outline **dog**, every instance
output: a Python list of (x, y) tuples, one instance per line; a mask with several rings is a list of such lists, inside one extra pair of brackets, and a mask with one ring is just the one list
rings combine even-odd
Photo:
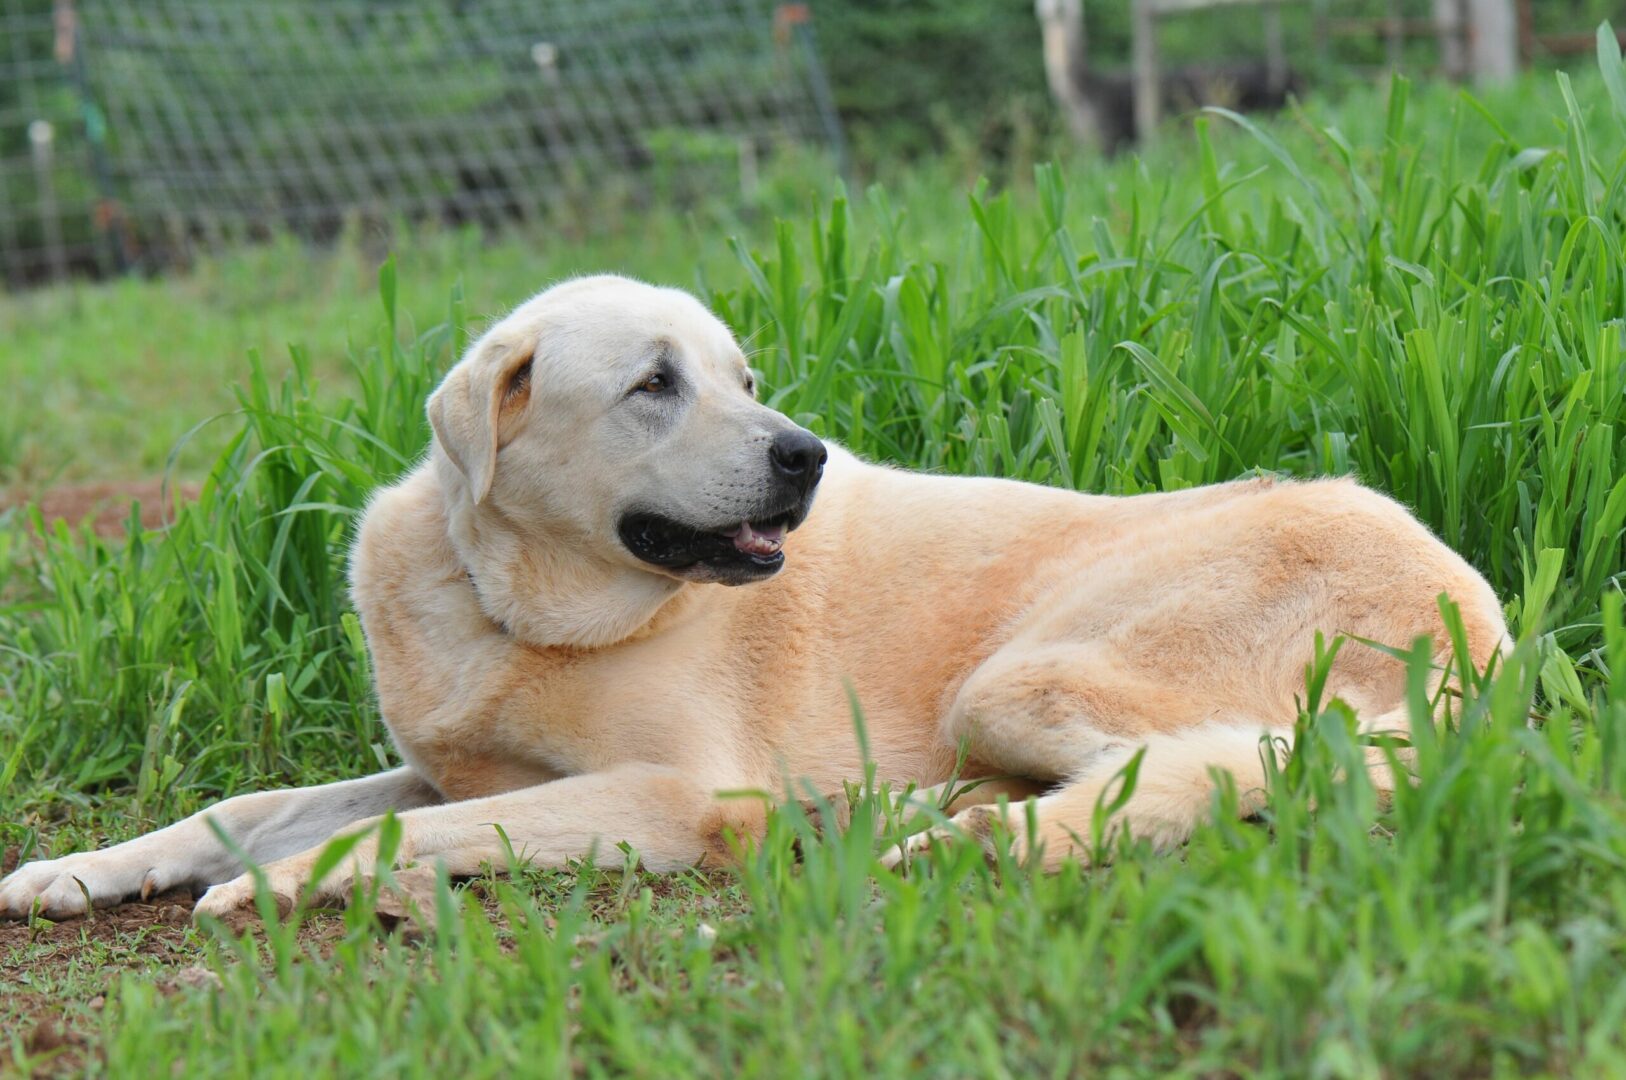
[[(366, 634), (381, 711), (405, 766), (358, 780), (233, 797), (176, 824), (114, 847), (25, 864), (0, 885), (0, 913), (58, 917), (175, 887), (206, 888), (196, 910), (219, 915), (251, 904), (255, 884), (209, 822), (262, 870), (276, 896), (339, 900), (377, 858), (375, 829), (322, 881), (311, 880), (319, 850), (336, 835), (361, 834), (391, 810), (400, 826), (398, 858), (469, 876), (510, 856), (555, 867), (624, 841), (656, 872), (724, 858), (764, 832), (767, 806), (724, 793), (802, 784), (833, 793), (866, 769), (853, 727), (852, 701), (862, 706), (877, 777), (937, 794), (954, 775), (991, 778), (948, 807), (948, 823), (914, 836), (887, 858), (966, 835), (987, 841), (1004, 812), (1030, 814), (1037, 830), (1011, 830), (1016, 853), (1051, 868), (1088, 857), (1093, 815), (1116, 776), (1142, 754), (1132, 795), (1111, 823), (1164, 847), (1182, 842), (1213, 805), (1217, 769), (1235, 777), (1241, 813), (1257, 811), (1273, 738), (1292, 732), (1318, 632), (1404, 647), (1427, 636), (1440, 663), (1450, 652), (1438, 598), (1457, 603), (1473, 664), (1483, 668), (1509, 641), (1498, 601), (1484, 579), (1397, 503), (1346, 478), (1291, 482), (1264, 477), (1170, 493), (1111, 498), (1004, 480), (926, 475), (862, 461), (759, 402), (746, 358), (728, 328), (687, 292), (599, 275), (564, 282), (525, 302), (476, 341), (427, 401), (434, 442), (424, 462), (370, 500), (351, 555), (351, 591)], [(1408, 731), (1405, 664), (1382, 649), (1347, 647), (1336, 655), (1325, 691), (1357, 709), (1364, 731)]]

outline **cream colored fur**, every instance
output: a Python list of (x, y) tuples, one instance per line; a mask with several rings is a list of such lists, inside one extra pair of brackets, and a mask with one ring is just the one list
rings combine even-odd
[[(398, 811), (405, 859), (439, 862), (456, 875), (505, 859), (498, 824), (523, 858), (553, 866), (627, 840), (657, 870), (727, 858), (730, 834), (748, 838), (763, 828), (761, 803), (717, 794), (805, 780), (827, 792), (863, 774), (847, 690), (862, 704), (880, 778), (927, 787), (949, 779), (961, 738), (970, 742), (969, 775), (1016, 775), (966, 802), (1033, 793), (1046, 866), (1077, 854), (1103, 787), (1139, 748), (1147, 749), (1138, 786), (1119, 823), (1166, 845), (1180, 842), (1211, 805), (1211, 766), (1232, 771), (1249, 808), (1262, 775), (1260, 736), (1290, 731), (1317, 631), (1406, 646), (1421, 634), (1446, 647), (1435, 599), (1444, 592), (1461, 605), (1474, 662), (1483, 666), (1507, 636), (1497, 600), (1483, 579), (1396, 503), (1349, 480), (1290, 482), (1254, 479), (1183, 492), (1112, 499), (1000, 480), (940, 477), (876, 466), (833, 447), (811, 516), (784, 540), (785, 566), (774, 578), (735, 589), (709, 583), (705, 569), (671, 573), (639, 561), (616, 536), (616, 516), (635, 503), (708, 520), (739, 514), (761, 493), (768, 440), (792, 426), (748, 392), (745, 359), (727, 330), (689, 295), (616, 278), (582, 278), (542, 293), (496, 325), (449, 374), (428, 405), (437, 440), (426, 462), (371, 501), (352, 556), (353, 597), (368, 635), (380, 705), (406, 768), (360, 781), (239, 797), (128, 844), (26, 865), (0, 885), (0, 914), (67, 914), (155, 888), (212, 886), (198, 910), (219, 913), (247, 903), (253, 886), (203, 821), (212, 817), (288, 897), (304, 888), (322, 842)], [(1340, 652), (1328, 687), (1377, 728), (1404, 727), (1402, 665), (1378, 651), (1352, 645)], [(657, 356), (675, 363), (686, 395), (666, 413), (634, 391)], [(990, 807), (961, 805), (959, 824), (985, 834)], [(314, 895), (335, 896), (346, 875), (334, 873)], [(351, 869), (372, 865), (367, 841)]]

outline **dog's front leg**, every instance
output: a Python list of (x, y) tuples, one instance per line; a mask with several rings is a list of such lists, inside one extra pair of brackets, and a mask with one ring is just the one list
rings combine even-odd
[(139, 893), (143, 897), (177, 887), (200, 887), (228, 880), (242, 872), (242, 863), (220, 843), (208, 822), (213, 821), (255, 863), (280, 859), (310, 847), (355, 820), (393, 809), (404, 811), (441, 802), (440, 796), (427, 781), (407, 767), (382, 774), (314, 787), (253, 793), (231, 798), (168, 827), (109, 848), (28, 863), (0, 882), (0, 917), (27, 918), (33, 910), (52, 919), (84, 913), (87, 896), (94, 906), (109, 906)]
[[(645, 866), (656, 871), (676, 870), (702, 862), (723, 862), (730, 856), (729, 833), (744, 838), (761, 835), (767, 807), (757, 798), (718, 798), (716, 791), (740, 785), (703, 781), (673, 768), (635, 763), (600, 773), (573, 776), (504, 794), (414, 810), (399, 815), (400, 841), (394, 864), (441, 865), (452, 877), (479, 874), (483, 864), (505, 867), (510, 846), (518, 860), (542, 866), (557, 866), (609, 850), (624, 840), (639, 852)], [(321, 846), (263, 867), (270, 888), (284, 910), (303, 893), (312, 901), (343, 901), (354, 878), (371, 874), (378, 857), (377, 819), (355, 822), (344, 834), (369, 831), (344, 861), (319, 881), (311, 880)], [(219, 915), (252, 905), (255, 885), (249, 874), (211, 889), (199, 902), (196, 913)]]

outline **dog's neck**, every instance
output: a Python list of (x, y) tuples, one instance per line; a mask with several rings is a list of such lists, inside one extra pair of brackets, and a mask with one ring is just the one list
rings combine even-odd
[(516, 640), (535, 647), (601, 648), (639, 636), (647, 631), (671, 600), (688, 587), (684, 583), (577, 553), (569, 545), (553, 544), (490, 507), (476, 507), (461, 492), (446, 495), (446, 516), (449, 538), (467, 572), (483, 613)]

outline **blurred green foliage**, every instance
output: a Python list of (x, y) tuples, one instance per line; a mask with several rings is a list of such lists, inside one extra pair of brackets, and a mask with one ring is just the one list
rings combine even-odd
[[(819, 47), (861, 164), (944, 151), (973, 153), (995, 169), (1014, 155), (1012, 173), (1025, 174), (1029, 165), (1022, 140), (1043, 141), (1061, 136), (1059, 121), (1049, 101), (1042, 63), (1040, 30), (1032, 0), (814, 0)], [(1283, 29), (1289, 60), (1309, 86), (1332, 90), (1373, 80), (1372, 69), (1387, 64), (1387, 44), (1376, 24), (1368, 35), (1329, 35), (1325, 54), (1320, 50), (1313, 9), (1307, 2), (1283, 5)], [(1196, 65), (1262, 57), (1262, 16), (1257, 9), (1231, 7), (1185, 14), (1161, 24), (1159, 46), (1168, 65)], [(1103, 70), (1128, 70), (1131, 47), (1130, 0), (1084, 0), (1087, 49), (1091, 65)], [(1538, 0), (1531, 6), (1536, 34), (1589, 34), (1605, 18), (1626, 26), (1626, 0)], [(1395, 5), (1406, 19), (1430, 19), (1433, 0), (1328, 0), (1328, 16), (1341, 20), (1383, 20)], [(1418, 38), (1402, 49), (1402, 64), (1420, 73), (1437, 64), (1437, 47), (1432, 39)], [(1537, 52), (1536, 64), (1590, 63), (1590, 51), (1568, 58)]]
[(887, 155), (912, 156), (943, 147), (947, 129), (976, 133), (984, 140), (1008, 131), (1012, 109), (1024, 109), (1033, 117), (1049, 112), (1033, 0), (822, 0), (814, 5), (820, 53), (828, 70), (841, 115), (851, 130), (861, 159)]
[[(265, 84), (259, 71), (274, 57), (297, 70), (308, 30), (269, 34), (251, 64), (230, 53), (198, 58), (198, 40), (176, 52), (90, 56), (92, 86), (113, 75), (175, 104), (162, 124), (116, 100), (98, 102), (112, 119), (110, 153), (121, 162), (137, 153), (158, 165), (187, 158), (213, 119), (178, 120), (230, 100), (242, 103), (244, 122), (209, 134), (211, 153), (236, 153), (257, 167), (207, 177), (179, 200), (188, 207), (298, 208), (309, 217), (301, 232), (331, 237), (344, 227), (343, 214), (327, 211), (331, 190), (378, 182), (391, 190), (395, 210), (417, 216), (507, 221), (533, 208), (538, 173), (510, 143), (544, 138), (562, 121), (532, 109), (540, 135), (471, 121), (493, 110), (525, 109), (516, 75), (489, 56), (444, 55), (444, 36), (432, 28), (463, 7), (440, 0), (408, 0), (379, 6), (376, 16), (354, 8), (325, 48), (351, 51), (346, 80), (306, 79), (280, 89)], [(1066, 141), (1045, 83), (1033, 0), (811, 0), (818, 47), (865, 180), (897, 161), (944, 155), (960, 176), (1019, 180)], [(7, 40), (0, 71), (0, 272), (48, 240), (38, 173), (30, 162), (27, 124), (48, 119), (56, 135), (51, 182), (71, 267), (91, 268), (108, 257), (94, 224), (94, 184), (82, 101), (72, 68), (53, 60), (53, 0), (0, 0), (0, 36)], [(738, 182), (737, 147), (674, 126), (654, 132), (629, 154), (619, 177), (591, 182), (571, 171), (545, 184), (558, 218), (614, 212), (631, 198), (687, 207)], [(1290, 59), (1309, 85), (1331, 95), (1370, 79), (1389, 56), (1381, 32), (1331, 37), (1322, 52), (1309, 3), (1287, 3), (1282, 14)], [(1159, 33), (1170, 66), (1259, 57), (1262, 16), (1254, 9), (1230, 8), (1169, 19)], [(1085, 0), (1089, 61), (1102, 70), (1124, 70), (1130, 51), (1129, 0)], [(1626, 0), (1538, 0), (1531, 7), (1536, 34), (1585, 34), (1606, 17), (1626, 26)], [(618, 40), (567, 51), (573, 56), (649, 55), (666, 19), (638, 18), (646, 0), (616, 0), (610, 23), (627, 28)], [(379, 128), (403, 125), (403, 109), (415, 140), (447, 145), (436, 169), (417, 175), (382, 167)], [(702, 75), (727, 65), (729, 84), (772, 82), (777, 64), (744, 65), (714, 38), (683, 64)], [(1390, 0), (1329, 0), (1329, 13), (1339, 19), (1380, 19), (1391, 10)], [(1408, 69), (1424, 71), (1436, 62), (1434, 42), (1417, 38), (1400, 53)], [(425, 14), (417, 35), (381, 34), (414, 6)], [(1408, 18), (1427, 19), (1433, 0), (1402, 0), (1396, 9)], [(230, 0), (199, 0), (187, 9), (204, 20)], [(16, 279), (37, 280), (46, 264), (35, 258)], [(325, 128), (314, 120), (352, 114), (358, 121)], [(1566, 64), (1572, 60), (1537, 50), (1536, 64)], [(144, 17), (132, 6), (120, 17), (139, 29)], [(343, 62), (343, 51), (323, 53), (321, 66)], [(93, 20), (97, 7), (81, 4), (81, 17)], [(473, 159), (507, 163), (464, 168)]]

